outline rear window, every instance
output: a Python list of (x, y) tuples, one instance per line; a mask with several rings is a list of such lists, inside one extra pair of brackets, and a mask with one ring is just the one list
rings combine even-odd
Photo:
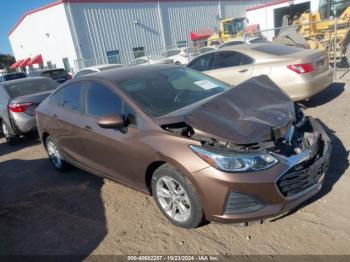
[(43, 73), (42, 75), (45, 77), (48, 77), (55, 80), (63, 78), (66, 78), (67, 76), (67, 72), (63, 69), (58, 69), (56, 70), (52, 70), (44, 72)]
[(21, 82), (12, 84), (8, 84), (4, 86), (7, 92), (11, 98), (14, 98), (26, 95), (34, 94), (36, 93), (48, 91), (56, 89), (58, 85), (57, 83), (48, 79), (39, 79), (41, 80), (29, 81)]
[(4, 81), (8, 81), (17, 79), (26, 78), (26, 74), (24, 73), (14, 73), (12, 74), (4, 75), (3, 77)]
[(254, 50), (272, 55), (278, 56), (289, 55), (303, 51), (305, 49), (302, 49), (294, 47), (280, 45), (274, 44), (268, 44), (266, 45), (262, 45), (252, 48)]

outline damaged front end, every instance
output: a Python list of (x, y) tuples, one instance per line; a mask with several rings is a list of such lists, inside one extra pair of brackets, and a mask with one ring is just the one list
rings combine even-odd
[[(191, 149), (200, 157), (214, 167), (225, 172), (252, 172), (267, 169), (283, 161), (289, 167), (287, 171), (280, 175), (276, 184), (281, 194), (286, 198), (293, 197), (321, 181), (328, 167), (331, 148), (330, 140), (320, 123), (311, 117), (305, 117), (299, 106), (293, 102), (268, 79), (264, 78), (257, 78), (247, 81), (239, 86), (234, 88), (224, 95), (217, 97), (187, 113), (182, 117), (183, 121), (169, 124), (162, 124), (161, 127), (169, 132), (200, 142), (201, 146), (190, 145)], [(247, 97), (257, 92), (260, 100), (248, 102)]]

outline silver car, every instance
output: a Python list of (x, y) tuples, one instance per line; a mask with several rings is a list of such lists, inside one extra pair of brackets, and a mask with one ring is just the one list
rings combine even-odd
[(117, 68), (124, 67), (124, 65), (122, 64), (105, 64), (101, 65), (97, 65), (89, 67), (84, 68), (77, 72), (74, 76), (74, 78), (81, 77), (79, 76), (87, 75), (93, 73), (109, 70)]
[(14, 144), (22, 134), (36, 131), (35, 109), (59, 84), (54, 80), (44, 77), (34, 77), (32, 78), (26, 78), (3, 82), (0, 83), (0, 115), (1, 133), (9, 144)]
[(173, 64), (175, 60), (160, 56), (144, 56), (142, 57), (137, 58), (130, 63), (129, 66), (141, 65), (150, 64)]

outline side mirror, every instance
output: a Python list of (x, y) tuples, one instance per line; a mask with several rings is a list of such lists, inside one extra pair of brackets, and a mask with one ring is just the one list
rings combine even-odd
[(120, 115), (113, 113), (111, 114), (109, 114), (100, 118), (99, 119), (97, 123), (101, 128), (111, 129), (116, 128), (121, 128), (125, 127), (125, 125), (124, 121), (121, 117)]

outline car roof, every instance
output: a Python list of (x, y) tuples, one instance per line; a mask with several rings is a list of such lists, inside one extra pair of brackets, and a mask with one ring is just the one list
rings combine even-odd
[(19, 83), (29, 82), (39, 80), (45, 79), (43, 80), (50, 80), (51, 82), (51, 79), (46, 77), (31, 77), (29, 78), (24, 78), (11, 80), (3, 82), (0, 83), (2, 85), (18, 84)]
[(103, 64), (101, 65), (97, 65), (84, 68), (81, 70), (79, 71), (88, 70), (99, 70), (106, 67), (121, 66), (125, 66), (121, 64)]
[(125, 67), (117, 68), (105, 71), (98, 72), (94, 73), (84, 76), (79, 77), (79, 80), (83, 80), (85, 79), (92, 78), (110, 81), (115, 83), (131, 79), (136, 77), (134, 76), (139, 76), (146, 75), (151, 72), (158, 71), (175, 68), (182, 68), (184, 67), (180, 66), (169, 64), (146, 64), (148, 65), (141, 66), (129, 67)]

